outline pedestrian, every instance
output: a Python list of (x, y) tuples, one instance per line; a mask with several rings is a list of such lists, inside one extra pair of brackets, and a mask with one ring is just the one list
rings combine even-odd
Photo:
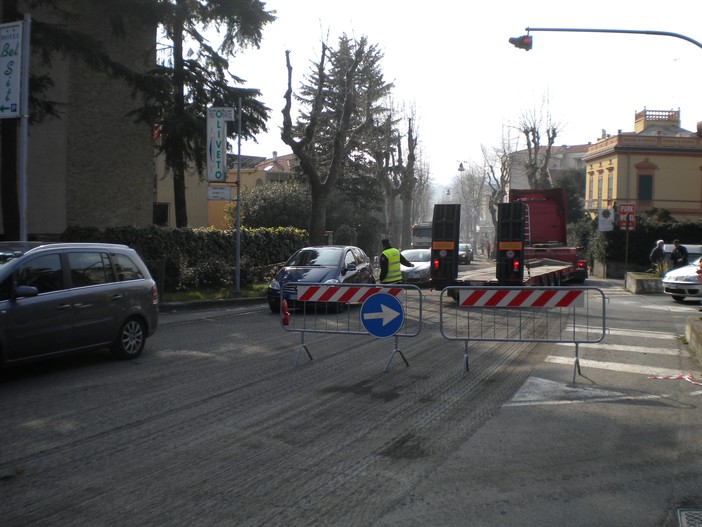
[(401, 264), (410, 267), (414, 267), (414, 264), (410, 262), (401, 254), (399, 250), (393, 247), (388, 239), (382, 239), (383, 250), (379, 258), (380, 266), (380, 275), (379, 279), (382, 284), (393, 284), (402, 282)]
[(680, 267), (688, 265), (688, 251), (686, 247), (682, 245), (678, 239), (673, 241), (673, 243), (675, 248), (671, 255), (671, 259), (673, 263), (674, 268)]
[(486, 247), (488, 259), (492, 258), (491, 257), (491, 246), (490, 241), (487, 241), (486, 243)]
[(651, 270), (654, 271), (658, 269), (660, 265), (665, 263), (664, 240), (658, 240), (655, 246), (651, 252), (649, 257), (651, 265)]

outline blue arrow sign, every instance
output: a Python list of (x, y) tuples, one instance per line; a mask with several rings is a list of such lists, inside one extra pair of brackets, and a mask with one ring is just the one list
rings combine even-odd
[(392, 336), (402, 327), (404, 320), (404, 314), (402, 306), (399, 300), (392, 295), (385, 293), (378, 293), (369, 297), (362, 305), (360, 313), (361, 318), (361, 322), (366, 331), (373, 336), (382, 338)]

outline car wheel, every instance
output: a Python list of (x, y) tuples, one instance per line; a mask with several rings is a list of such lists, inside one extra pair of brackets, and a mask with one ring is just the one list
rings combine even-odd
[(685, 296), (676, 295), (672, 295), (672, 298), (675, 302), (682, 303), (685, 298)]
[(276, 314), (280, 313), (280, 302), (270, 301), (269, 302), (269, 307), (272, 313)]
[(134, 359), (140, 355), (144, 349), (146, 338), (146, 326), (139, 318), (130, 318), (124, 322), (112, 346), (112, 352), (115, 357), (122, 360)]

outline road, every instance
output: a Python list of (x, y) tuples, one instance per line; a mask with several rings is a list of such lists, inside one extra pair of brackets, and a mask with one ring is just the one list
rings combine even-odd
[(462, 378), (462, 343), (445, 341), (438, 330), (438, 292), (425, 291), (422, 332), (416, 337), (399, 340), (410, 366), (395, 358), (388, 373), (383, 372), (394, 339), (328, 334), (307, 335), (305, 342), (314, 360), (302, 357), (298, 368), (292, 363), (300, 345), (299, 335), (284, 332), (265, 304), (166, 314), (142, 357), (132, 362), (112, 362), (107, 352), (72, 357), (3, 372), (0, 381), (0, 409), (3, 419), (0, 461), (0, 515), (4, 526), (57, 525), (286, 525), (456, 525), (615, 525), (620, 526), (675, 525), (678, 508), (702, 509), (702, 417), (698, 409), (702, 387), (685, 380), (649, 379), (651, 372), (700, 374), (680, 337), (687, 316), (697, 314), (698, 304), (678, 305), (664, 296), (644, 297), (625, 293), (618, 282), (589, 282), (606, 292), (608, 335), (601, 344), (581, 347), (582, 373), (572, 384), (574, 345), (486, 342), (471, 345), (470, 372)]

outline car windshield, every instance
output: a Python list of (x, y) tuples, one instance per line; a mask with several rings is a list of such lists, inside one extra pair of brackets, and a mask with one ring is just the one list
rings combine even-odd
[(406, 250), (401, 253), (408, 261), (413, 262), (430, 262), (430, 251), (426, 250)]
[(471, 250), (471, 248), (470, 244), (459, 244), (459, 251), (464, 252)]
[(337, 247), (316, 247), (314, 248), (304, 248), (295, 253), (287, 262), (286, 266), (298, 267), (305, 266), (335, 266), (339, 265), (343, 248)]

